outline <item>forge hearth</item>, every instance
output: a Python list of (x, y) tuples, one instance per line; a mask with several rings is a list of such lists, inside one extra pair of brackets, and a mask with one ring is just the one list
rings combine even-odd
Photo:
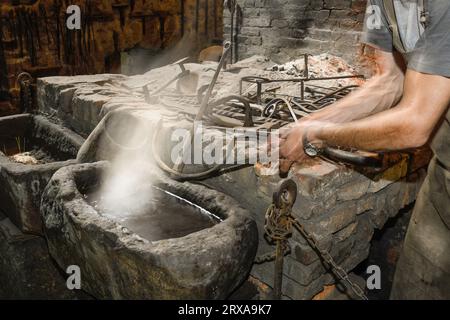
[(0, 182), (2, 186), (0, 193), (1, 210), (23, 231), (37, 234), (41, 234), (41, 221), (39, 209), (41, 194), (47, 183), (55, 171), (64, 166), (74, 163), (78, 150), (83, 143), (84, 139), (66, 128), (52, 122), (42, 116), (27, 114), (19, 115), (0, 118)]
[[(178, 183), (161, 176), (152, 179), (158, 191), (164, 190), (171, 193), (156, 194), (156, 201), (164, 201), (156, 207), (162, 215), (166, 210), (170, 217), (157, 221), (166, 229), (176, 226), (175, 233), (168, 232), (155, 238), (147, 233), (154, 230), (147, 218), (140, 222), (147, 224), (144, 229), (126, 219), (123, 225), (119, 218), (103, 213), (109, 210), (98, 210), (92, 197), (84, 197), (88, 189), (92, 192), (92, 187), (102, 182), (102, 177), (109, 165), (105, 162), (87, 164), (81, 164), (65, 167), (56, 172), (43, 194), (41, 210), (44, 222), (44, 232), (48, 241), (50, 253), (60, 267), (64, 269), (71, 265), (79, 265), (83, 279), (83, 289), (98, 298), (151, 299), (187, 299), (226, 298), (247, 276), (255, 256), (257, 245), (257, 230), (254, 221), (248, 218), (249, 214), (230, 198), (216, 191), (200, 186), (187, 183)], [(183, 230), (176, 222), (168, 220), (183, 216), (193, 216), (204, 215), (202, 219), (197, 218), (189, 222), (188, 228)], [(206, 217), (206, 214), (220, 217), (223, 221), (216, 218)], [(179, 197), (174, 201), (172, 193)]]
[[(317, 159), (296, 164), (292, 167), (289, 175), (298, 185), (298, 196), (292, 214), (316, 239), (320, 247), (326, 249), (347, 272), (351, 272), (368, 257), (374, 230), (383, 228), (388, 219), (396, 216), (400, 209), (414, 202), (424, 176), (424, 169), (429, 161), (430, 151), (419, 150), (415, 152), (392, 154), (392, 158), (382, 169), (371, 172), (334, 162)], [(174, 129), (188, 128), (199, 107), (198, 96), (179, 95), (175, 83), (153, 101), (146, 101), (142, 86), (148, 83), (148, 90), (153, 92), (155, 83), (164, 83), (174, 77), (179, 71), (177, 66), (165, 66), (139, 76), (119, 78), (107, 75), (88, 77), (48, 78), (38, 80), (39, 106), (50, 106), (55, 114), (64, 114), (63, 121), (74, 128), (90, 128), (90, 135), (77, 157), (80, 163), (93, 163), (103, 160), (113, 160), (120, 148), (123, 128), (134, 128), (141, 123), (152, 132), (144, 141), (148, 142), (137, 154), (145, 154), (149, 164), (154, 164), (152, 145), (155, 130), (160, 130), (158, 142), (162, 142), (160, 158), (168, 163), (172, 144), (171, 133)], [(226, 127), (240, 128), (249, 125), (256, 129), (277, 128), (333, 102), (363, 84), (365, 80), (357, 77), (354, 69), (339, 58), (324, 54), (310, 57), (309, 78), (304, 88), (297, 82), (288, 81), (293, 77), (304, 77), (305, 59), (300, 59), (281, 65), (259, 56), (240, 61), (220, 74), (211, 100), (216, 102), (241, 93), (243, 98), (251, 100), (251, 112), (237, 100), (216, 105), (208, 119), (224, 120), (218, 124), (222, 129)], [(110, 256), (124, 264), (125, 258), (109, 248), (125, 246), (117, 243), (122, 236), (114, 235), (111, 239), (94, 235), (97, 225), (85, 221), (109, 221), (110, 229), (102, 222), (101, 227), (109, 231), (121, 223), (104, 217), (79, 195), (74, 198), (79, 209), (71, 209), (75, 204), (62, 198), (50, 200), (58, 194), (68, 195), (66, 199), (72, 199), (73, 192), (57, 192), (60, 182), (50, 186), (43, 202), (52, 254), (62, 267), (72, 262), (64, 252), (77, 252), (74, 243), (79, 243), (76, 233), (87, 223), (90, 234), (82, 237), (89, 243), (77, 259), (95, 264), (82, 266), (92, 271), (91, 287), (112, 281), (111, 288), (102, 288), (94, 294), (103, 297), (114, 297), (142, 296), (142, 292), (151, 292), (150, 297), (156, 297), (153, 283), (135, 292), (123, 291), (122, 286), (125, 280), (103, 280), (103, 274), (112, 274), (116, 271), (99, 271), (104, 265), (115, 264)], [(254, 166), (224, 171), (219, 174), (202, 177), (201, 184), (235, 199), (246, 211), (247, 219), (256, 222), (258, 233), (257, 256), (265, 256), (274, 252), (274, 247), (268, 244), (264, 237), (265, 214), (280, 179), (277, 175), (270, 175), (258, 163)], [(311, 299), (326, 288), (336, 285), (336, 279), (324, 265), (317, 254), (300, 234), (294, 232), (289, 241), (291, 250), (284, 260), (282, 295), (288, 299)], [(274, 281), (274, 266), (272, 261), (252, 265), (250, 275), (270, 288)], [(186, 69), (199, 74), (199, 89), (211, 81), (216, 64), (185, 64)], [(162, 240), (154, 243), (173, 243), (220, 228), (229, 219), (182, 238)], [(138, 277), (145, 276), (135, 268), (153, 262), (141, 260), (139, 256), (128, 254), (131, 272)], [(254, 83), (240, 83), (246, 77), (273, 79), (280, 82), (264, 83), (258, 100), (258, 86)], [(205, 165), (186, 165), (186, 173), (202, 171), (210, 167)], [(180, 296), (180, 291), (171, 287), (164, 298)], [(100, 257), (93, 257), (93, 252), (99, 252), (97, 243), (102, 243)], [(272, 112), (269, 101), (278, 98)], [(347, 78), (319, 80), (322, 76)], [(61, 230), (76, 230), (63, 235)], [(127, 158), (134, 159), (134, 150)], [(235, 248), (244, 248), (245, 242)], [(165, 123), (158, 127), (161, 118)], [(292, 107), (292, 112), (282, 104)], [(173, 268), (164, 277), (173, 273)], [(105, 81), (96, 82), (100, 77)]]

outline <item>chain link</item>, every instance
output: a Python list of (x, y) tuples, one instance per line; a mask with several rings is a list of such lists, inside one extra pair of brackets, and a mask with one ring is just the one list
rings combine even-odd
[(311, 247), (318, 252), (327, 265), (331, 267), (333, 273), (341, 280), (347, 282), (354, 293), (363, 300), (368, 300), (368, 298), (365, 294), (362, 288), (356, 283), (351, 280), (348, 274), (334, 259), (329, 252), (319, 247), (317, 242), (313, 236), (307, 232), (305, 228), (291, 215), (292, 222), (294, 226), (302, 235), (306, 240)]
[[(265, 229), (266, 235), (272, 243), (280, 239), (285, 245), (283, 249), (284, 255), (288, 254), (290, 251), (288, 240), (292, 233), (292, 225), (299, 231), (311, 247), (313, 249), (319, 254), (322, 259), (330, 268), (333, 273), (341, 280), (347, 283), (355, 294), (356, 295), (363, 300), (368, 300), (368, 298), (365, 294), (364, 291), (358, 284), (351, 280), (348, 274), (334, 259), (328, 251), (320, 248), (317, 241), (299, 222), (291, 213), (285, 214), (287, 213), (277, 208), (272, 204), (268, 209), (266, 213)], [(255, 263), (259, 264), (265, 262), (276, 260), (276, 252), (272, 252), (257, 257)]]

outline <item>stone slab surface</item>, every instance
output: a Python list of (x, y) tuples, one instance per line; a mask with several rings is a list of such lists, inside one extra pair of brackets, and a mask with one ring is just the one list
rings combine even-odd
[(78, 299), (83, 297), (83, 294), (74, 292), (67, 289), (66, 285), (66, 281), (60, 270), (57, 269), (49, 255), (46, 242), (44, 238), (37, 236), (24, 234), (5, 216), (0, 213), (0, 299)]

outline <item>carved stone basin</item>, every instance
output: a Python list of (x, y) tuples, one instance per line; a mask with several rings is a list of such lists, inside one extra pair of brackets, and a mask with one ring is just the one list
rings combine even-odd
[(42, 192), (55, 171), (62, 167), (76, 162), (77, 153), (83, 143), (84, 139), (70, 130), (50, 121), (43, 116), (27, 114), (1, 117), (0, 119), (0, 208), (21, 231), (28, 233), (41, 234), (42, 224), (39, 209)]
[(139, 192), (148, 192), (151, 204), (146, 210), (126, 213), (122, 209), (103, 207), (96, 192), (105, 181), (103, 177), (110, 165), (106, 162), (79, 164), (63, 168), (55, 173), (43, 195), (41, 208), (44, 224), (44, 232), (47, 238), (51, 255), (64, 271), (70, 265), (80, 266), (82, 289), (98, 298), (129, 299), (224, 299), (247, 277), (256, 253), (258, 237), (256, 225), (246, 210), (242, 209), (233, 199), (217, 191), (189, 183), (180, 183), (155, 174), (151, 184), (139, 188)]

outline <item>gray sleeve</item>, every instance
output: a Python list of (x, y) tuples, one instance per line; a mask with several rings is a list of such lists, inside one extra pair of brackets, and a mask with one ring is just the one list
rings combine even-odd
[(430, 8), (430, 15), (431, 19), (430, 24), (417, 43), (414, 50), (409, 55), (409, 59), (408, 68), (420, 72), (429, 74), (438, 75), (450, 78), (450, 1), (436, 1)]
[(361, 40), (362, 42), (378, 48), (383, 51), (389, 52), (393, 52), (393, 42), (392, 35), (388, 26), (389, 25), (387, 21), (382, 0), (368, 0), (366, 14), (364, 21), (363, 35)]

